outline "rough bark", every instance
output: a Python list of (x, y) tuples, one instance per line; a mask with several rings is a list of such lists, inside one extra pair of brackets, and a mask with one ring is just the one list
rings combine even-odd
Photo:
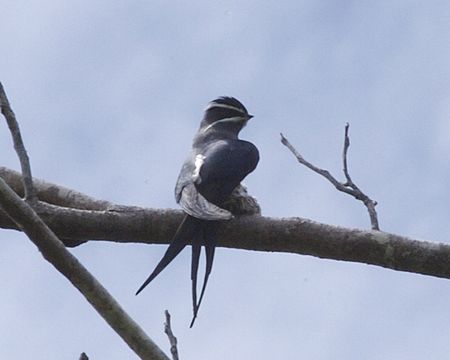
[[(273, 218), (258, 216), (244, 216), (224, 223), (219, 234), (219, 246), (229, 248), (273, 252), (293, 253), (337, 260), (364, 263), (402, 271), (424, 274), (444, 278), (450, 278), (450, 245), (410, 239), (406, 237), (379, 231), (352, 229), (324, 224), (301, 218)], [(34, 205), (36, 211), (50, 228), (69, 245), (92, 240), (102, 240), (126, 243), (168, 244), (182, 218), (182, 211), (166, 209), (153, 209), (115, 205), (106, 201), (108, 210), (83, 210), (52, 205), (42, 202)], [(18, 229), (14, 222), (0, 211), (0, 227)], [(40, 193), (40, 181), (35, 181), (38, 197)], [(87, 199), (98, 200), (82, 195)]]

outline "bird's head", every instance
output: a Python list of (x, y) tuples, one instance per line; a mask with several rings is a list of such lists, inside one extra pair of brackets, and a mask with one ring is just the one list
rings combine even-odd
[(253, 116), (249, 114), (246, 108), (240, 101), (233, 97), (219, 97), (209, 103), (205, 110), (204, 116), (200, 126), (200, 131), (204, 132), (208, 132), (212, 131), (217, 132), (225, 132), (237, 135), (239, 132)]

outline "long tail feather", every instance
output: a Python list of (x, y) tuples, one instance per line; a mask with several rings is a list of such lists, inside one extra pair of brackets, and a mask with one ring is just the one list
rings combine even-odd
[(137, 291), (136, 294), (137, 295), (173, 260), (194, 237), (199, 228), (199, 220), (190, 216), (186, 216), (183, 220), (178, 229), (172, 241), (163, 257), (155, 268), (154, 270)]
[(206, 267), (205, 272), (204, 279), (198, 303), (194, 307), (194, 311), (193, 318), (190, 325), (190, 329), (194, 325), (205, 291), (207, 284), (212, 268), (217, 240), (217, 228), (218, 224), (215, 222), (210, 222), (204, 226), (204, 239), (205, 243), (206, 263)]
[(200, 256), (201, 250), (201, 239), (202, 233), (200, 230), (200, 233), (192, 239), (192, 252), (191, 269), (192, 291), (192, 297), (193, 311), (195, 314), (197, 302), (197, 279), (199, 263)]

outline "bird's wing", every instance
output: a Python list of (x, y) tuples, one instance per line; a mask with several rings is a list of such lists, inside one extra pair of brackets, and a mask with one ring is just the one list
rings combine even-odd
[(205, 220), (229, 220), (234, 217), (230, 211), (221, 208), (221, 203), (226, 200), (235, 188), (240, 184), (241, 180), (255, 168), (259, 159), (259, 153), (255, 146), (249, 142), (237, 140), (220, 140), (209, 144), (205, 148), (192, 153), (184, 164), (180, 173), (175, 190), (176, 199), (184, 211), (194, 217)]
[(230, 212), (215, 205), (206, 200), (198, 191), (195, 185), (195, 181), (199, 178), (199, 172), (202, 166), (204, 157), (199, 151), (193, 152), (188, 157), (184, 163), (179, 174), (175, 188), (175, 197), (177, 202), (186, 213), (198, 219), (211, 220), (229, 220), (233, 218), (233, 216)]
[(229, 197), (232, 192), (248, 174), (254, 170), (259, 160), (259, 154), (257, 148), (249, 142), (238, 140), (230, 140), (226, 141), (219, 141), (209, 144), (201, 154), (203, 158), (195, 183), (199, 193), (208, 201), (218, 206)]
[[(196, 186), (195, 187), (198, 191), (198, 195), (203, 197), (210, 204), (215, 206), (220, 204), (229, 197), (233, 190), (239, 185), (243, 178), (255, 168), (260, 156), (253, 144), (241, 141), (229, 141), (231, 142), (220, 141), (206, 148), (204, 153), (201, 154), (201, 165), (197, 167), (195, 172), (196, 178)], [(212, 268), (217, 238), (217, 233), (218, 223), (207, 221), (202, 224), (203, 237), (206, 256), (206, 268), (200, 297), (196, 305), (196, 297), (198, 261), (198, 244), (193, 246), (192, 265), (192, 278), (194, 315), (189, 327), (192, 327), (196, 319), (203, 297)]]

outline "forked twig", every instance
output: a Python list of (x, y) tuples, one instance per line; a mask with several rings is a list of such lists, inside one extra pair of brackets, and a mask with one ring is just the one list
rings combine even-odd
[(363, 202), (369, 213), (372, 230), (379, 230), (379, 226), (378, 219), (375, 207), (378, 203), (370, 198), (364, 193), (361, 190), (352, 180), (348, 170), (347, 155), (350, 144), (350, 140), (348, 135), (349, 125), (348, 122), (345, 127), (345, 133), (343, 153), (343, 171), (346, 179), (345, 183), (340, 182), (333, 177), (328, 170), (319, 168), (306, 160), (292, 145), (282, 133), (280, 133), (282, 144), (286, 146), (293, 154), (301, 164), (324, 177), (334, 185), (337, 190), (348, 194)]

